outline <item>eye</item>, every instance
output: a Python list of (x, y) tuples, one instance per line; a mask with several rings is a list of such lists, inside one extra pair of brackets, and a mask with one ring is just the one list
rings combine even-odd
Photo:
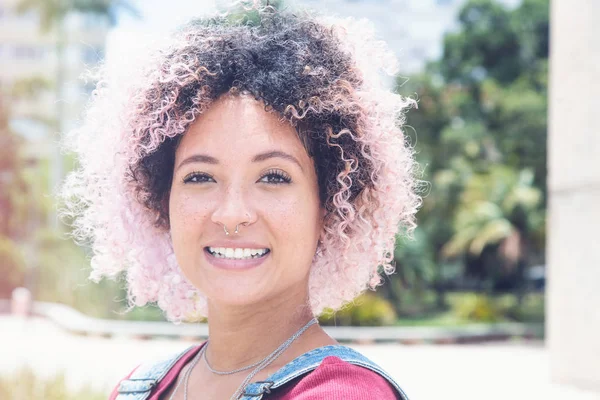
[(269, 170), (266, 174), (261, 177), (260, 182), (277, 185), (280, 184), (289, 184), (291, 181), (291, 177), (283, 171), (277, 170)]
[(184, 183), (203, 183), (207, 182), (214, 181), (213, 177), (205, 173), (196, 172), (192, 172), (184, 177), (183, 180)]

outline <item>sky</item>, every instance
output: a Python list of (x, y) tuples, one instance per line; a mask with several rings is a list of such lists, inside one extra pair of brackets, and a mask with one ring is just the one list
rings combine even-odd
[[(400, 61), (401, 71), (408, 74), (419, 70), (427, 60), (435, 59), (441, 54), (443, 34), (454, 28), (457, 11), (466, 0), (287, 0), (294, 4), (300, 4), (324, 12), (328, 15), (349, 16), (357, 18), (366, 18), (372, 21), (381, 37), (397, 55)], [(181, 24), (192, 18), (213, 13), (217, 10), (217, 6), (232, 0), (129, 0), (142, 13), (142, 18), (138, 19), (125, 13), (120, 14), (118, 24), (109, 34), (107, 42), (107, 64), (112, 65), (115, 70), (128, 67), (120, 64), (127, 63), (128, 56), (134, 55), (155, 38), (163, 37)], [(508, 5), (516, 5), (521, 0), (498, 0)]]
[(221, 0), (128, 0), (142, 13), (142, 19), (138, 19), (125, 12), (120, 12), (117, 30), (147, 30), (159, 33), (166, 33), (174, 27), (194, 17), (208, 14), (214, 12), (217, 4)]

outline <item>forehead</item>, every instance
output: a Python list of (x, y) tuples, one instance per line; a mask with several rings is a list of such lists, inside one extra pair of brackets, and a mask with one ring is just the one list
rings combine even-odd
[(277, 150), (289, 152), (298, 158), (300, 162), (310, 162), (308, 155), (295, 129), (285, 120), (280, 120), (277, 113), (264, 111), (264, 104), (251, 97), (242, 95), (235, 96), (229, 95), (223, 95), (212, 103), (209, 108), (192, 123), (181, 140), (176, 153), (176, 158), (180, 159), (199, 152), (208, 153), (219, 159), (231, 156), (239, 157), (238, 162), (245, 154), (251, 156), (262, 151), (271, 150)]

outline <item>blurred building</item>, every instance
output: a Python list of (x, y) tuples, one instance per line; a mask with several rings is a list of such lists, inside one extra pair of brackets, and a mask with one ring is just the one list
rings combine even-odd
[[(106, 36), (109, 28), (108, 22), (102, 17), (90, 15), (71, 15), (65, 20), (62, 38), (64, 45), (63, 58), (59, 64), (57, 53), (57, 42), (59, 38), (56, 28), (45, 34), (40, 28), (40, 19), (37, 13), (30, 11), (23, 14), (17, 13), (16, 7), (20, 0), (0, 0), (0, 90), (11, 98), (10, 116), (13, 130), (35, 143), (45, 139), (54, 140), (56, 127), (60, 126), (63, 131), (72, 128), (80, 117), (85, 100), (93, 88), (93, 83), (81, 81), (80, 77), (87, 67), (93, 66), (104, 57)], [(26, 96), (27, 87), (48, 87), (32, 96)], [(37, 150), (51, 150), (51, 146), (40, 146)], [(57, 86), (57, 80), (63, 84)]]

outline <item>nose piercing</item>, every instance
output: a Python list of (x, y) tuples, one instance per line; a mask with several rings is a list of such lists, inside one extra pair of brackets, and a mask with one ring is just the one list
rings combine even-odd
[[(236, 228), (234, 232), (236, 234), (240, 233), (239, 232), (239, 225), (244, 225), (244, 226), (248, 225), (248, 222), (244, 222), (240, 224), (238, 224), (237, 223)], [(225, 225), (224, 223), (223, 226), (226, 235), (228, 235), (230, 234)]]

